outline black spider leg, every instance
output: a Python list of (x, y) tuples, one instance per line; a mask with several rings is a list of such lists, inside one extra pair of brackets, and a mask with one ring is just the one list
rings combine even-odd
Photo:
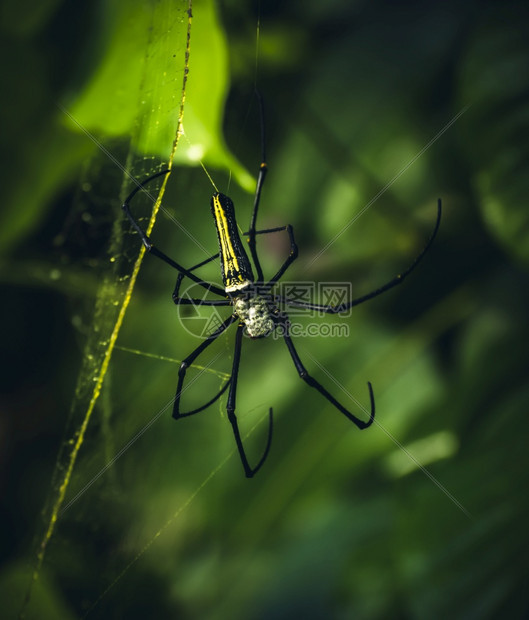
[(351, 301), (334, 306), (330, 305), (323, 305), (304, 302), (300, 302), (281, 297), (280, 301), (294, 307), (301, 307), (320, 311), (332, 314), (343, 312), (353, 307), (371, 299), (402, 283), (407, 276), (414, 270), (430, 248), (437, 234), (440, 224), (442, 212), (442, 208), (441, 199), (438, 199), (437, 216), (435, 227), (427, 243), (421, 252), (407, 269), (403, 272), (384, 285), (369, 293)]
[(285, 314), (281, 314), (280, 318), (277, 320), (277, 324), (282, 327), (282, 334), (299, 376), (310, 386), (314, 388), (350, 420), (361, 430), (368, 428), (373, 423), (375, 416), (375, 402), (371, 382), (367, 383), (369, 391), (371, 410), (369, 420), (366, 422), (358, 418), (337, 401), (320, 383), (309, 374), (300, 359), (289, 333), (290, 323), (288, 318)]
[(169, 170), (164, 170), (153, 175), (135, 187), (126, 199), (122, 206), (123, 210), (134, 228), (138, 233), (147, 251), (162, 260), (181, 273), (208, 290), (222, 297), (226, 297), (224, 290), (200, 279), (168, 256), (153, 245), (145, 232), (134, 218), (130, 210), (130, 202), (138, 192), (144, 190), (146, 185), (158, 177), (169, 173)]
[(208, 347), (228, 328), (234, 323), (237, 317), (235, 315), (231, 315), (215, 330), (195, 348), (195, 350), (182, 361), (178, 374), (178, 381), (173, 410), (173, 418), (177, 419), (189, 416), (197, 413), (205, 409), (215, 402), (225, 391), (230, 384), (233, 377), (231, 376), (217, 394), (204, 405), (188, 412), (180, 412), (180, 401), (184, 382), (186, 375), (188, 369), (199, 355)]
[(256, 245), (256, 235), (259, 234), (256, 230), (257, 215), (262, 191), (267, 172), (266, 154), (265, 145), (265, 126), (264, 107), (262, 97), (259, 91), (255, 88), (255, 94), (257, 98), (259, 107), (261, 132), (261, 163), (259, 169), (258, 177), (257, 181), (250, 227), (247, 234), (249, 247), (253, 262), (256, 268), (257, 282), (262, 283), (264, 279), (262, 268), (257, 254)]
[(269, 288), (273, 286), (282, 276), (290, 265), (295, 261), (298, 256), (298, 249), (297, 245), (295, 241), (293, 227), (289, 224), (281, 228), (275, 229), (268, 229), (272, 231), (281, 230), (286, 230), (288, 234), (290, 243), (290, 251), (289, 255), (283, 264), (274, 276), (267, 282), (266, 287)]
[[(290, 250), (289, 255), (274, 276), (264, 284), (257, 284), (258, 292), (271, 300), (273, 297), (270, 292), (275, 283), (279, 280), (288, 268), (298, 256), (298, 248), (295, 241), (293, 227), (289, 224), (284, 226), (260, 231), (256, 231), (256, 234), (262, 234), (283, 231), (287, 231), (290, 242)], [(275, 296), (274, 301), (280, 300), (281, 296)]]
[[(183, 279), (187, 275), (179, 271), (172, 296), (173, 302), (177, 305), (209, 306), (227, 306), (232, 305), (232, 301), (225, 292), (224, 294), (225, 299), (218, 300), (196, 299), (185, 297), (180, 297), (180, 289)], [(219, 252), (188, 269), (189, 273), (212, 261), (219, 257)]]
[[(268, 234), (285, 231), (288, 233), (290, 242), (290, 252), (288, 257), (278, 271), (267, 283), (264, 287), (266, 291), (279, 280), (289, 266), (298, 256), (298, 248), (295, 242), (293, 229), (291, 225), (283, 226), (255, 231), (255, 235)], [(183, 280), (187, 274), (179, 272), (177, 278), (174, 291), (172, 296), (173, 300), (176, 305), (223, 306), (232, 305), (231, 299), (217, 300), (205, 300), (186, 298), (180, 297), (180, 288)], [(191, 272), (214, 260), (219, 257), (219, 253), (215, 254), (187, 270)], [(245, 232), (244, 235), (249, 235), (249, 232)]]
[(267, 457), (270, 449), (273, 429), (273, 412), (271, 407), (269, 410), (269, 426), (267, 443), (264, 451), (257, 465), (253, 469), (249, 464), (243, 445), (235, 413), (236, 403), (236, 393), (242, 342), (244, 328), (244, 324), (239, 323), (236, 334), (232, 372), (229, 382), (230, 386), (227, 403), (227, 412), (228, 418), (232, 426), (234, 436), (246, 477), (251, 478), (256, 474), (263, 464)]

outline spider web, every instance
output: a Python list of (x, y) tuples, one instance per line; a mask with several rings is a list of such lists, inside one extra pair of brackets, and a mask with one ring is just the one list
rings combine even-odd
[[(174, 158), (193, 160), (202, 136), (195, 120), (197, 105), (186, 113), (186, 126), (194, 144), (183, 133), (182, 120), (186, 98), (200, 103), (201, 92), (193, 99), (187, 80), (190, 63), (191, 3), (181, 2), (178, 9), (165, 1), (150, 9), (138, 26), (137, 20), (145, 6), (140, 2), (126, 6), (127, 14), (114, 15), (126, 20), (121, 27), (121, 38), (136, 40), (136, 47), (108, 54), (109, 59), (80, 100), (60, 107), (66, 124), (75, 131), (84, 133), (97, 148), (83, 173), (74, 209), (59, 240), (67, 254), (71, 243), (80, 243), (79, 220), (89, 225), (91, 238), (76, 251), (80, 255), (96, 241), (94, 255), (85, 255), (85, 291), (95, 304), (88, 309), (85, 302), (74, 307), (72, 320), (83, 340), (81, 366), (43, 517), (43, 532), (36, 535), (33, 568), (20, 616), (40, 615), (45, 599), (56, 592), (53, 582), (58, 580), (67, 599), (80, 606), (78, 613), (92, 613), (120, 579), (183, 511), (234, 453), (232, 438), (227, 430), (228, 448), (221, 444), (211, 463), (191, 479), (189, 489), (181, 484), (177, 496), (164, 506), (159, 517), (127, 532), (114, 513), (121, 513), (126, 496), (127, 511), (139, 511), (146, 486), (158, 485), (151, 502), (161, 501), (168, 488), (178, 488), (171, 476), (165, 485), (149, 473), (130, 480), (131, 464), (159, 451), (160, 425), (171, 424), (172, 398), (166, 384), (174, 386), (175, 368), (181, 362), (172, 356), (172, 345), (165, 350), (144, 340), (142, 334), (158, 327), (155, 317), (139, 330), (134, 325), (136, 316), (150, 317), (140, 309), (145, 300), (134, 291), (138, 278), (156, 278), (156, 261), (148, 261), (138, 276), (145, 252), (122, 213), (120, 205), (133, 188), (134, 179), (143, 180), (159, 170), (172, 167)], [(205, 256), (198, 235), (179, 224), (179, 210), (170, 213), (160, 206), (169, 176), (148, 186), (150, 196), (140, 192), (134, 199), (134, 214), (149, 234), (160, 209), (168, 217), (173, 237), (176, 225), (201, 260)], [(217, 132), (212, 155), (204, 154), (205, 161), (221, 162), (244, 188), (253, 186), (254, 180), (226, 150), (220, 157), (219, 150), (225, 148), (219, 136), (225, 83), (221, 81), (208, 89), (208, 114), (200, 113), (209, 122), (208, 131)], [(188, 372), (188, 386), (200, 380), (203, 389), (217, 391), (230, 375), (214, 366), (222, 350), (229, 367), (231, 354), (226, 355), (227, 334)], [(101, 578), (92, 589), (80, 586), (83, 578), (73, 576), (71, 552), (80, 534), (94, 538), (94, 559)], [(158, 392), (158, 402), (141, 399), (145, 386), (137, 360), (154, 364), (163, 384), (165, 369), (170, 377)], [(216, 38), (210, 10), (202, 9), (202, 30), (193, 28), (193, 43), (209, 52)], [(114, 527), (120, 528), (123, 548), (118, 554), (103, 547)], [(133, 115), (122, 95), (136, 92)], [(242, 432), (247, 438), (266, 416), (267, 412)], [(116, 101), (103, 96), (110, 83), (116, 93)], [(100, 564), (103, 557), (113, 557), (107, 567)], [(121, 183), (120, 200), (111, 198)], [(190, 446), (202, 443), (190, 437), (186, 443)], [(110, 43), (119, 51), (124, 42)], [(130, 141), (124, 142), (121, 133), (130, 134)], [(132, 64), (141, 79), (133, 78)], [(163, 308), (171, 307), (166, 295)], [(206, 30), (208, 47), (202, 42)], [(119, 2), (112, 8), (119, 14)], [(125, 368), (126, 380), (119, 374)]]
[[(95, 78), (91, 89), (71, 113), (62, 107), (69, 120), (90, 137), (100, 149), (85, 175), (84, 187), (89, 188), (91, 201), (97, 195), (108, 196), (105, 189), (112, 186), (118, 174), (123, 174), (122, 194), (130, 190), (132, 177), (143, 178), (159, 168), (163, 161), (155, 155), (138, 159), (138, 153), (168, 153), (165, 167), (171, 168), (181, 133), (189, 62), (192, 13), (190, 0), (176, 8), (168, 2), (162, 2), (143, 11), (140, 3), (128, 4), (126, 22), (115, 36), (122, 39), (110, 41), (109, 60)], [(30, 604), (33, 587), (38, 578), (58, 521), (62, 514), (80, 452), (85, 442), (96, 406), (102, 413), (101, 434), (110, 438), (108, 430), (110, 408), (107, 377), (112, 354), (129, 305), (145, 252), (141, 245), (139, 252), (130, 252), (121, 217), (116, 217), (109, 233), (108, 252), (110, 269), (103, 269), (96, 293), (91, 326), (87, 331), (81, 365), (62, 446), (58, 455), (47, 505), (43, 512), (45, 528), (38, 544), (31, 581), (27, 590), (21, 615), (32, 611)], [(129, 86), (132, 91), (137, 87), (137, 106), (127, 106), (117, 123), (110, 113), (106, 124), (97, 118), (99, 105), (120, 106), (119, 84), (116, 85), (116, 99), (99, 101), (104, 84), (114, 78), (117, 71), (122, 72), (121, 79), (128, 79), (127, 66), (139, 76), (140, 82)], [(131, 138), (129, 146), (117, 140), (107, 149), (90, 130), (108, 135), (119, 134), (125, 129), (118, 124), (125, 121), (130, 124)], [(155, 199), (146, 223), (147, 232), (151, 231), (157, 216), (168, 176), (158, 186), (149, 188)], [(103, 156), (109, 156), (115, 164), (127, 150), (126, 165), (119, 170), (110, 168)], [(122, 44), (127, 28), (129, 37), (140, 36), (140, 41), (124, 50)], [(102, 453), (106, 461), (114, 448), (105, 440)], [(170, 99), (164, 98), (155, 104), (155, 98), (168, 89), (175, 93)], [(128, 55), (130, 61), (124, 66), (119, 61), (122, 54)], [(121, 8), (117, 2), (112, 8), (117, 14)], [(104, 180), (94, 184), (103, 171)], [(109, 226), (102, 215), (103, 229)], [(137, 69), (134, 61), (139, 62), (142, 70)], [(167, 144), (167, 136), (171, 136), (172, 143)], [(167, 69), (159, 73), (164, 63)], [(92, 219), (94, 211), (87, 211)], [(168, 118), (172, 128), (167, 127)]]

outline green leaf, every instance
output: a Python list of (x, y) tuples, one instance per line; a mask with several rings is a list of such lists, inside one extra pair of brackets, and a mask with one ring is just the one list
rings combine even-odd
[[(78, 124), (101, 138), (111, 138), (133, 136), (132, 146), (138, 155), (159, 157), (165, 160), (169, 158), (178, 125), (182, 87), (184, 76), (184, 58), (188, 23), (187, 2), (180, 2), (176, 10), (174, 2), (167, 1), (149, 4), (141, 0), (125, 3), (115, 0), (106, 5), (107, 17), (110, 21), (106, 52), (93, 73), (91, 79), (70, 110)], [(185, 96), (184, 124), (187, 140), (181, 141), (176, 156), (178, 163), (196, 165), (198, 161), (231, 171), (242, 186), (251, 190), (253, 179), (228, 151), (222, 136), (223, 107), (229, 82), (226, 42), (218, 20), (213, 2), (209, 0), (194, 8), (191, 36), (191, 50), (189, 62), (189, 73)]]

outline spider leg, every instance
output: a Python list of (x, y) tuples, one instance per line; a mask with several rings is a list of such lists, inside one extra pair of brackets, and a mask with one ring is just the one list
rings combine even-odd
[(299, 376), (309, 385), (314, 388), (350, 420), (361, 430), (368, 428), (373, 423), (375, 416), (375, 405), (373, 392), (371, 382), (367, 383), (369, 391), (371, 407), (369, 420), (366, 422), (358, 418), (350, 412), (333, 397), (319, 382), (310, 375), (302, 363), (289, 334), (289, 323), (288, 318), (284, 317), (278, 323), (284, 327), (282, 334)]
[(255, 88), (255, 95), (258, 101), (260, 118), (261, 136), (261, 163), (259, 169), (251, 220), (248, 236), (248, 242), (250, 251), (256, 270), (258, 282), (263, 282), (264, 279), (261, 265), (257, 254), (256, 245), (256, 226), (258, 210), (262, 191), (267, 172), (265, 141), (265, 121), (263, 100), (259, 91)]
[(300, 302), (281, 297), (279, 300), (288, 305), (295, 307), (301, 307), (321, 311), (326, 313), (335, 314), (346, 311), (352, 307), (358, 305), (375, 297), (402, 283), (407, 276), (414, 270), (430, 248), (437, 234), (440, 225), (442, 210), (441, 198), (439, 199), (437, 209), (437, 217), (434, 229), (429, 239), (421, 252), (407, 269), (382, 286), (371, 292), (356, 299), (334, 306)]
[[(290, 252), (288, 257), (275, 275), (266, 283), (265, 288), (269, 288), (279, 280), (290, 265), (298, 256), (298, 248), (295, 241), (293, 228), (290, 224), (283, 226), (273, 228), (254, 231), (254, 235), (267, 234), (284, 231), (288, 233), (290, 244)], [(250, 235), (250, 231), (243, 233), (246, 236)]]
[[(136, 186), (129, 195), (126, 199), (122, 207), (126, 212), (133, 226), (137, 231), (143, 239), (144, 234), (138, 224), (137, 224), (128, 210), (129, 203), (139, 191), (143, 191), (145, 188), (145, 186), (155, 179), (163, 175), (169, 174), (171, 170), (167, 169), (158, 172), (152, 175), (143, 181), (139, 183), (134, 179)], [(155, 202), (155, 198), (152, 196), (150, 196), (153, 202)], [(127, 208), (124, 206), (127, 205)]]
[(272, 408), (269, 409), (269, 427), (267, 443), (264, 451), (257, 465), (253, 469), (249, 464), (243, 445), (235, 413), (236, 401), (236, 392), (244, 326), (241, 322), (238, 327), (236, 336), (232, 372), (230, 380), (230, 386), (227, 403), (227, 412), (228, 418), (232, 426), (234, 436), (246, 477), (251, 478), (256, 474), (263, 464), (268, 455), (271, 443), (273, 426), (273, 417)]
[(181, 297), (179, 298), (173, 298), (173, 302), (177, 305), (182, 305), (205, 306), (231, 306), (232, 304), (231, 299), (213, 300), (207, 300), (192, 298), (187, 298)]
[(130, 208), (130, 202), (139, 191), (144, 190), (146, 185), (158, 177), (169, 173), (169, 170), (164, 170), (153, 175), (137, 185), (123, 203), (122, 208), (125, 214), (129, 220), (132, 226), (140, 236), (142, 242), (147, 251), (156, 256), (172, 267), (198, 284), (214, 293), (223, 297), (225, 296), (224, 290), (210, 283), (205, 282), (186, 269), (168, 256), (163, 252), (153, 245), (146, 233), (132, 215)]
[(177, 419), (195, 414), (205, 409), (215, 402), (224, 392), (232, 380), (231, 376), (217, 394), (204, 405), (191, 411), (182, 413), (180, 410), (180, 401), (183, 390), (183, 384), (189, 367), (199, 355), (217, 339), (236, 319), (236, 315), (231, 315), (214, 331), (203, 341), (200, 344), (195, 350), (182, 361), (178, 374), (178, 381), (173, 410), (173, 418)]
[[(181, 284), (185, 276), (185, 274), (178, 272), (177, 278), (174, 291), (172, 296), (173, 300), (177, 303), (175, 300), (179, 298), (179, 292)], [(208, 258), (188, 269), (191, 272), (214, 260), (219, 257), (220, 253), (216, 253), (216, 254)]]
[[(209, 306), (228, 306), (233, 304), (230, 298), (226, 298), (226, 293), (224, 293), (225, 299), (219, 300), (194, 299), (186, 297), (180, 297), (179, 294), (181, 284), (186, 274), (179, 272), (177, 278), (174, 291), (172, 295), (173, 302), (177, 305)], [(219, 257), (219, 252), (189, 269), (190, 272), (210, 262)]]
[(261, 195), (268, 168), (266, 160), (265, 119), (263, 99), (259, 91), (255, 88), (255, 95), (258, 101), (260, 119), (261, 139), (261, 163), (259, 169), (255, 193), (252, 213), (249, 231), (245, 233), (248, 237), (248, 243), (252, 259), (256, 269), (257, 278), (257, 282), (262, 283), (264, 279), (262, 268), (257, 254), (256, 241), (257, 234), (266, 234), (283, 230), (287, 230), (290, 240), (291, 248), (289, 256), (283, 265), (273, 278), (268, 282), (267, 286), (274, 284), (283, 274), (291, 263), (298, 257), (298, 249), (294, 239), (293, 230), (290, 225), (282, 227), (258, 231), (256, 230), (257, 218)]
[(293, 227), (289, 224), (281, 228), (284, 230), (286, 230), (289, 236), (290, 244), (290, 251), (289, 255), (283, 264), (275, 275), (268, 281), (267, 286), (271, 286), (277, 282), (282, 276), (290, 265), (295, 261), (298, 256), (298, 248), (294, 238), (294, 234)]

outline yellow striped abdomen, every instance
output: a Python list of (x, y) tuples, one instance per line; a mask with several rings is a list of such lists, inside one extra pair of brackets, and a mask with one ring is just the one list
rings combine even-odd
[(245, 288), (254, 281), (254, 278), (250, 262), (238, 232), (233, 202), (230, 198), (217, 192), (211, 198), (211, 209), (215, 222), (219, 244), (222, 275), (224, 285), (226, 292), (234, 292)]

